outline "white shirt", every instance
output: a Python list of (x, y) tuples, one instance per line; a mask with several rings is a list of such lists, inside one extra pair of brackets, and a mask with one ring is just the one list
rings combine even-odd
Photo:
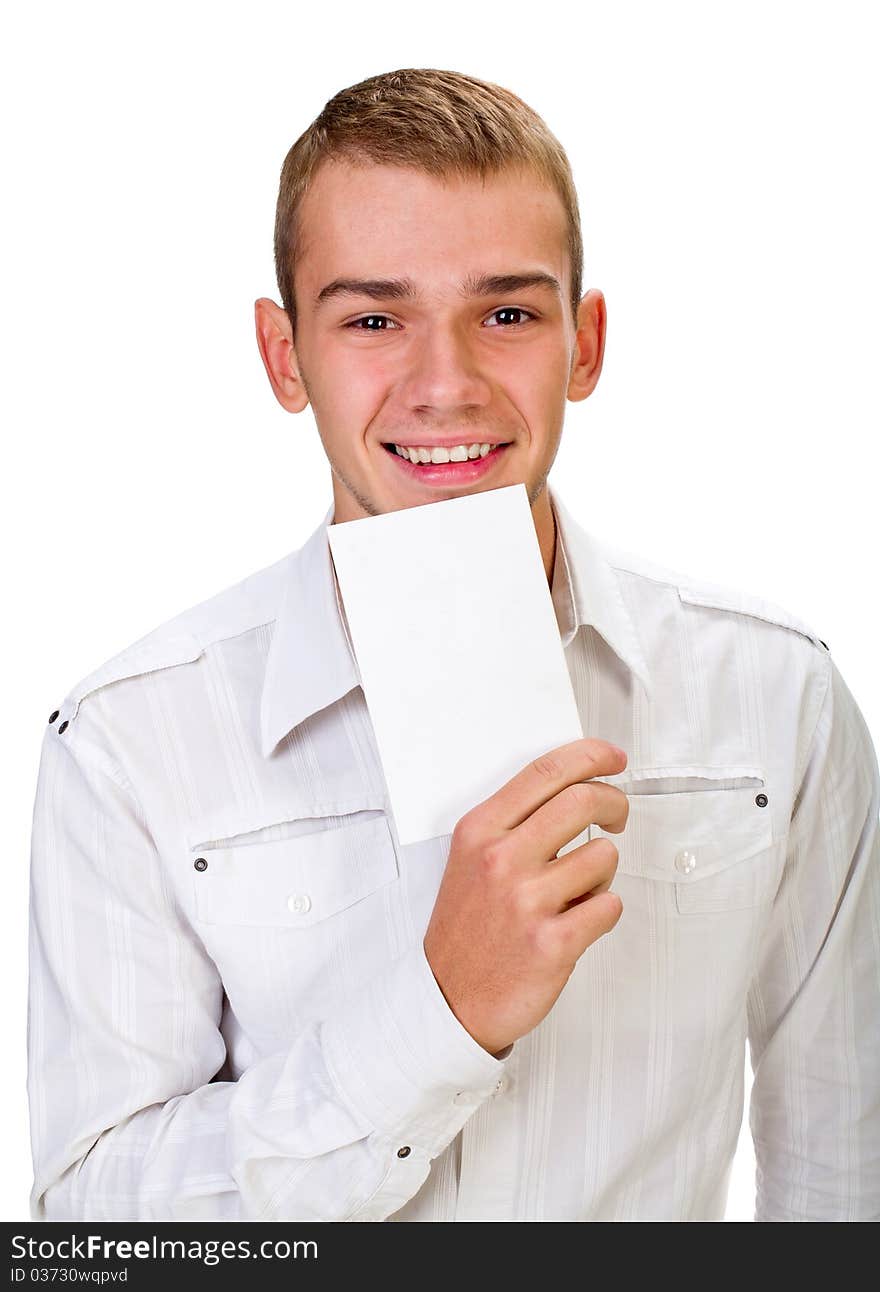
[(548, 1016), (498, 1060), (469, 1036), (442, 996), (421, 947), (452, 837), (399, 846), (325, 536), (334, 507), (301, 549), (160, 626), (71, 689), (44, 735), (33, 820), (28, 1079), (35, 1174), (31, 1215), (45, 1219), (554, 1220), (720, 1220), (743, 1111), (743, 1066), (748, 1038), (754, 1074), (750, 1119), (758, 1165), (757, 1220), (880, 1219), (880, 862), (878, 762), (863, 718), (824, 644), (784, 610), (751, 596), (693, 580), (601, 543), (578, 526), (551, 487), (558, 534), (551, 593), (584, 731), (624, 747), (630, 810), (613, 887), (624, 900), (618, 925), (585, 952)]

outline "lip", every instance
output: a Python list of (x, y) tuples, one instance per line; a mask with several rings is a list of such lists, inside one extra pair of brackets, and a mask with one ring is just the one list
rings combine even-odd
[(420, 441), (408, 439), (398, 441), (401, 445), (410, 448), (414, 447), (418, 448), (425, 447), (429, 448), (440, 447), (451, 449), (463, 444), (467, 446), (475, 442), (484, 443), (502, 443), (475, 438), (467, 440), (462, 440), (460, 430), (457, 438), (449, 438), (445, 440), (441, 437), (432, 439), (428, 441)]
[[(409, 460), (398, 455), (393, 448), (388, 449), (382, 444), (382, 452), (396, 463), (404, 475), (416, 482), (420, 481), (426, 485), (448, 486), (453, 485), (466, 485), (481, 479), (490, 473), (504, 457), (511, 444), (507, 443), (492, 450), (483, 458), (468, 459), (464, 462), (427, 464), (415, 466)], [(431, 447), (446, 447), (433, 440)]]

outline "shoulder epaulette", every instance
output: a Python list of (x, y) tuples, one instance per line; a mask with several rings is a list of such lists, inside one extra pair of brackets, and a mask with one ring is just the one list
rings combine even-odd
[(810, 626), (778, 605), (759, 597), (716, 585), (683, 582), (677, 584), (680, 599), (685, 603), (749, 616), (799, 633), (827, 652), (830, 648), (818, 636)]
[(58, 733), (62, 734), (70, 722), (75, 718), (81, 702), (88, 695), (104, 687), (127, 678), (194, 661), (203, 653), (204, 646), (195, 638), (189, 634), (171, 638), (158, 637), (152, 633), (112, 657), (72, 687), (59, 708), (50, 715), (49, 723), (59, 720)]

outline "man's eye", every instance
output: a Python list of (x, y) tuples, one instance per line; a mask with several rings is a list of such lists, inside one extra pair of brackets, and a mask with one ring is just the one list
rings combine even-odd
[[(535, 318), (534, 314), (519, 307), (502, 307), (492, 312), (491, 318), (502, 315), (519, 315), (531, 319)], [(492, 325), (505, 327), (518, 326), (520, 321), (505, 319), (502, 323)]]
[[(370, 314), (351, 321), (343, 326), (355, 330), (379, 332), (392, 329), (398, 329), (399, 325), (387, 316), (375, 314)], [(535, 319), (536, 315), (520, 307), (501, 307), (490, 314), (490, 319), (496, 318), (500, 321), (490, 325), (503, 328), (520, 326), (523, 320)]]
[[(344, 326), (355, 330), (374, 331), (388, 330), (387, 324), (395, 328), (399, 326), (386, 316), (372, 314), (352, 321)], [(384, 325), (380, 327), (368, 326), (361, 327), (361, 324), (380, 324)]]

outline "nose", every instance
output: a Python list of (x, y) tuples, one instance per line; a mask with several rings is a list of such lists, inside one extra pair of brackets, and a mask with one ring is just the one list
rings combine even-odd
[(439, 322), (427, 328), (414, 342), (410, 350), (402, 395), (408, 407), (413, 411), (458, 412), (468, 407), (476, 409), (487, 406), (491, 398), (490, 384), (480, 369), (478, 358), (464, 331), (451, 323)]

